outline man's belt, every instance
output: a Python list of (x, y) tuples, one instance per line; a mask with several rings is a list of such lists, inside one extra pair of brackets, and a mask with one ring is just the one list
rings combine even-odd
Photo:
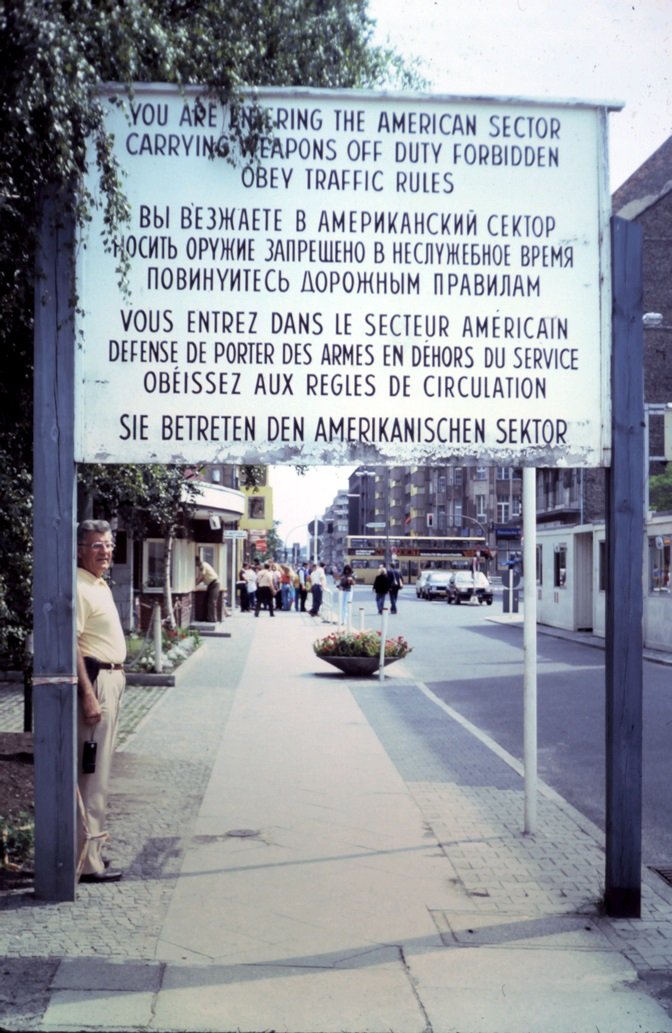
[(83, 658), (88, 677), (92, 684), (96, 681), (98, 674), (101, 669), (108, 670), (123, 670), (123, 664), (118, 663), (102, 662), (93, 657), (85, 656)]

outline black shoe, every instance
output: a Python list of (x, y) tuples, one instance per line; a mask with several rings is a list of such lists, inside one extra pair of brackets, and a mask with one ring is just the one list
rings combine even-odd
[(80, 876), (80, 882), (94, 884), (98, 883), (117, 882), (121, 880), (123, 876), (123, 872), (119, 869), (109, 867), (100, 872), (86, 873)]

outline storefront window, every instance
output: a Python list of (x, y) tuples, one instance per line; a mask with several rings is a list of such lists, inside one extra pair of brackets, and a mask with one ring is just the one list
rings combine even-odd
[(667, 535), (663, 536), (649, 537), (649, 591), (670, 593), (670, 554), (672, 542), (672, 537)]
[(567, 568), (567, 548), (565, 544), (556, 544), (554, 554), (554, 587), (564, 587), (566, 584)]

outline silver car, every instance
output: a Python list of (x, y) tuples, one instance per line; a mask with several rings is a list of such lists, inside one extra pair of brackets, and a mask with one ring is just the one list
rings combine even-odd
[(431, 571), (422, 589), (422, 598), (430, 600), (437, 598), (445, 598), (447, 593), (449, 580), (451, 575), (451, 571)]

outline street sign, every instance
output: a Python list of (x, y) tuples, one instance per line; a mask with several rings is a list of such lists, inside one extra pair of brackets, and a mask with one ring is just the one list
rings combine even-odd
[(223, 539), (247, 539), (247, 531), (241, 530), (225, 530), (223, 533)]
[(319, 536), (323, 535), (325, 530), (325, 523), (321, 520), (317, 520), (317, 531), (316, 528), (316, 521), (314, 520), (309, 522), (307, 526), (310, 535), (313, 536), (316, 534)]

